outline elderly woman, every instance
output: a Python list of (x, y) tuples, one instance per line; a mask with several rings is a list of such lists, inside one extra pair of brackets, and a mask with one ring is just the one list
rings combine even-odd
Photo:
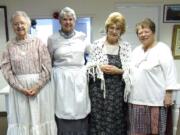
[(129, 112), (129, 123), (130, 121), (129, 130), (129, 135), (164, 135), (165, 133), (166, 125), (167, 107), (172, 105), (172, 101), (171, 96), (172, 91), (171, 90), (175, 89), (176, 83), (176, 76), (174, 63), (171, 51), (168, 46), (164, 43), (156, 41), (155, 36), (155, 24), (152, 20), (147, 18), (142, 21), (136, 25), (136, 33), (141, 43), (142, 44), (135, 49), (132, 54), (131, 70), (130, 70), (132, 82), (132, 88), (130, 92), (128, 100), (129, 104), (128, 106)]
[(124, 101), (124, 96), (125, 84), (124, 80), (126, 80), (126, 70), (128, 70), (128, 64), (130, 57), (131, 48), (130, 44), (122, 40), (121, 36), (125, 33), (125, 19), (123, 15), (117, 12), (112, 12), (109, 16), (105, 22), (106, 36), (94, 42), (94, 46), (90, 55), (89, 61), (86, 66), (90, 67), (89, 71), (90, 77), (89, 84), (89, 88), (91, 103), (90, 129), (90, 135), (127, 135), (127, 107)]
[(88, 91), (86, 72), (86, 68), (84, 65), (85, 61), (84, 58), (84, 54), (88, 52), (89, 45), (85, 41), (86, 37), (84, 33), (76, 31), (75, 28), (76, 15), (73, 9), (68, 7), (64, 7), (60, 12), (60, 16), (59, 20), (61, 25), (61, 28), (58, 33), (56, 33), (50, 37), (49, 36), (48, 43), (48, 48), (52, 59), (53, 71), (53, 75), (55, 90), (55, 113), (56, 121), (58, 129), (58, 135), (87, 135), (88, 125), (88, 121), (87, 116), (90, 111), (90, 103)]
[(8, 42), (5, 50), (3, 53), (1, 64), (2, 72), (5, 78), (10, 86), (9, 98), (8, 127), (7, 135), (56, 135), (56, 126), (54, 118), (52, 90), (49, 84), (51, 67), (51, 60), (48, 51), (47, 47), (38, 39), (27, 34), (31, 23), (29, 18), (25, 12), (21, 11), (18, 11), (12, 16), (11, 21), (13, 29), (16, 35), (16, 37)]

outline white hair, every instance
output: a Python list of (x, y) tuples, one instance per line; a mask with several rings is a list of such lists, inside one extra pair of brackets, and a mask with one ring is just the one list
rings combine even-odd
[(16, 16), (21, 16), (25, 18), (27, 22), (28, 25), (31, 26), (31, 20), (29, 16), (28, 16), (26, 12), (22, 11), (17, 11), (12, 15), (11, 20), (12, 25), (13, 23), (13, 21)]
[(60, 12), (60, 18), (64, 18), (65, 15), (68, 15), (73, 16), (73, 17), (76, 21), (76, 15), (75, 11), (71, 8), (70, 7), (67, 7), (63, 8)]

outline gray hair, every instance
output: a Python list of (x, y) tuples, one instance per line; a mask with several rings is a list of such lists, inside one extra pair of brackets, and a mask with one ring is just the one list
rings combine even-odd
[(60, 18), (64, 18), (65, 15), (68, 15), (73, 16), (73, 17), (76, 21), (76, 15), (75, 11), (71, 8), (70, 7), (67, 7), (63, 8), (60, 12)]
[(21, 16), (25, 18), (29, 27), (31, 26), (31, 20), (29, 16), (28, 16), (26, 12), (22, 11), (16, 11), (12, 16), (10, 22), (11, 20), (11, 24), (13, 24), (13, 21), (16, 16)]

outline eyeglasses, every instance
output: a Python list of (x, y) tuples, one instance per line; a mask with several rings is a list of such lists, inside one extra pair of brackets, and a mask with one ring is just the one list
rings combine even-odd
[(18, 26), (23, 26), (27, 24), (23, 22), (16, 22), (12, 24), (17, 27)]
[(138, 36), (148, 35), (152, 34), (152, 31), (148, 30), (139, 30), (138, 32)]

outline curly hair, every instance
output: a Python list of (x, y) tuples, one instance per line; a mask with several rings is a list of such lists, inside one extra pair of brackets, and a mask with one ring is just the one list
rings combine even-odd
[(112, 12), (114, 13), (111, 13), (108, 17), (105, 22), (105, 26), (106, 32), (108, 31), (108, 27), (114, 24), (115, 24), (120, 27), (121, 31), (120, 35), (124, 34), (125, 33), (126, 25), (125, 18), (121, 13), (117, 12)]

